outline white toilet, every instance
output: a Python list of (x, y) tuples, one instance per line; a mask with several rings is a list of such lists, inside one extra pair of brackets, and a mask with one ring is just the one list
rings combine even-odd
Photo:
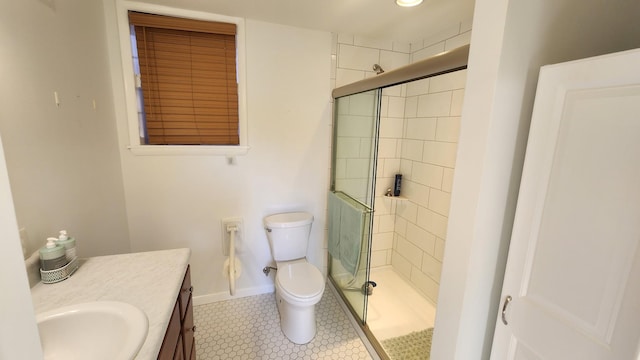
[(316, 334), (315, 306), (322, 297), (325, 285), (324, 277), (318, 269), (307, 261), (306, 255), (313, 216), (305, 212), (294, 212), (270, 215), (264, 218), (264, 223), (272, 254), (277, 266), (275, 281), (276, 299), (282, 331), (288, 339), (297, 344), (304, 344), (310, 342)]

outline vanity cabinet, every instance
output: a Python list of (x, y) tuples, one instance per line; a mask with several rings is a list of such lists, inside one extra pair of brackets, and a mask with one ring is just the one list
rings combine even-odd
[(158, 360), (194, 360), (196, 359), (194, 334), (195, 330), (193, 314), (193, 306), (192, 295), (193, 289), (190, 278), (190, 267), (188, 266), (185, 276), (175, 303), (170, 321), (158, 356)]

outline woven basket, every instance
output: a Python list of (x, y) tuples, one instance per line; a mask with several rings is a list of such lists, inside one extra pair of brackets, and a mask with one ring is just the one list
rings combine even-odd
[(78, 260), (75, 256), (68, 264), (58, 269), (46, 271), (40, 270), (42, 282), (46, 284), (56, 283), (64, 280), (71, 276), (78, 268)]

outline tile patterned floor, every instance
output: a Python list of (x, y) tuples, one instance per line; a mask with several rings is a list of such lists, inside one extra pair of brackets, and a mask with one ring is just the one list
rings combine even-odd
[(283, 335), (280, 329), (278, 311), (276, 307), (274, 294), (266, 294), (194, 306), (194, 320), (197, 327), (196, 340), (196, 351), (198, 360), (247, 359), (372, 359), (328, 285), (321, 301), (316, 305), (317, 335), (309, 344), (298, 345), (291, 342)]

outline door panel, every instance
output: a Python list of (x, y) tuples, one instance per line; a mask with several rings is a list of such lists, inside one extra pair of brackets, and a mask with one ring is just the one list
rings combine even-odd
[[(358, 202), (357, 208), (365, 207), (364, 228), (361, 232), (362, 237), (359, 260), (352, 259), (357, 265), (355, 275), (349, 270), (349, 266), (344, 266), (341, 260), (329, 254), (329, 275), (343, 297), (362, 323), (366, 323), (367, 313), (367, 292), (360, 291), (369, 278), (369, 269), (371, 238), (371, 229), (373, 225), (372, 210), (374, 206), (376, 165), (378, 142), (380, 95), (380, 89), (375, 89), (367, 92), (355, 94), (335, 99), (335, 106), (332, 163), (331, 190), (345, 194), (350, 198)], [(330, 214), (336, 215), (330, 207)], [(328, 237), (336, 235), (329, 232)]]
[(632, 51), (542, 68), (540, 76), (503, 290), (503, 299), (509, 294), (513, 299), (505, 311), (506, 326), (501, 317), (496, 327), (492, 359), (630, 359), (637, 356), (640, 329), (635, 323), (640, 316), (640, 263), (640, 51)]

